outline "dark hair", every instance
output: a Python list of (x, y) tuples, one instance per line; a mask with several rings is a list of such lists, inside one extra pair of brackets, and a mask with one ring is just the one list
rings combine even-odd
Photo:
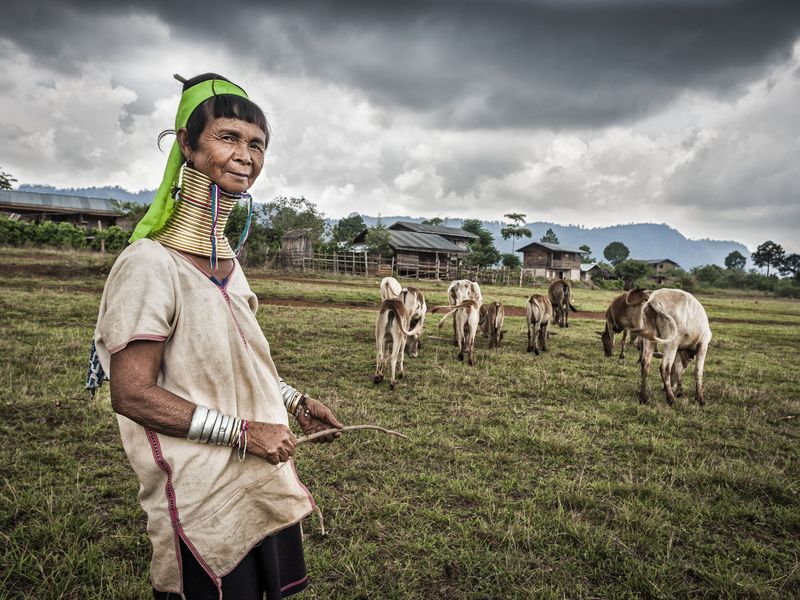
[[(220, 118), (230, 118), (243, 120), (259, 127), (264, 131), (267, 146), (270, 138), (269, 126), (266, 117), (261, 109), (254, 103), (246, 98), (230, 94), (221, 94), (207, 99), (194, 110), (187, 121), (188, 144), (193, 150), (197, 149), (200, 136), (204, 130), (209, 120)], [(183, 92), (193, 86), (208, 80), (219, 80), (231, 82), (226, 78), (213, 73), (206, 73), (192, 78), (186, 81), (183, 86)]]

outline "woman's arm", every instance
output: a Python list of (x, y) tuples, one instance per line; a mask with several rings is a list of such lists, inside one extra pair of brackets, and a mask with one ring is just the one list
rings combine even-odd
[[(149, 429), (165, 435), (186, 438), (195, 408), (195, 404), (158, 386), (157, 381), (164, 350), (165, 342), (140, 340), (131, 342), (123, 349), (111, 355), (111, 400), (114, 411)], [(249, 425), (247, 451), (274, 464), (288, 460), (294, 453), (296, 438), (286, 425), (251, 421)], [(232, 415), (246, 418), (246, 415)]]

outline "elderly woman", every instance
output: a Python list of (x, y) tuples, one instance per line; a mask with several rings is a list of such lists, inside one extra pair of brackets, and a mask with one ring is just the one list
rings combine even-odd
[(313, 499), (298, 478), (291, 459), (297, 440), (288, 425), (288, 415), (294, 416), (304, 434), (342, 426), (327, 407), (282, 382), (272, 361), (269, 345), (255, 317), (257, 302), (235, 257), (248, 231), (233, 250), (222, 233), (232, 207), (243, 197), (252, 209), (252, 201), (246, 193), (262, 170), (269, 134), (266, 117), (238, 86), (217, 75), (207, 73), (185, 82), (176, 120), (176, 140), (154, 202), (131, 238), (132, 244), (119, 256), (106, 282), (95, 333), (95, 374), (100, 383), (107, 372), (124, 448), (140, 483), (139, 500), (148, 518), (147, 531), (153, 546), (151, 577), (155, 598), (261, 598), (280, 598), (305, 588), (307, 580), (303, 558), (300, 522), (314, 507)]

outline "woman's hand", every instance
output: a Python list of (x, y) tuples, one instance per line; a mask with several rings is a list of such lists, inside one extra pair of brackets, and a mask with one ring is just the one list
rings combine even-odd
[[(344, 427), (324, 404), (307, 396), (301, 405), (300, 411), (296, 419), (302, 430), (305, 435), (309, 435), (323, 430)], [(341, 433), (335, 432), (312, 441), (317, 442), (331, 442), (336, 438), (340, 437)]]
[(296, 446), (296, 438), (292, 431), (285, 425), (250, 421), (247, 435), (248, 439), (247, 452), (264, 459), (271, 464), (275, 465), (288, 461), (293, 454)]

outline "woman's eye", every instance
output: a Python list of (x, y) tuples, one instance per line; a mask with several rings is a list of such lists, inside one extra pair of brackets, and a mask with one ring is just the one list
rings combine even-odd
[(251, 149), (260, 153), (263, 153), (263, 148), (258, 144), (251, 144)]

